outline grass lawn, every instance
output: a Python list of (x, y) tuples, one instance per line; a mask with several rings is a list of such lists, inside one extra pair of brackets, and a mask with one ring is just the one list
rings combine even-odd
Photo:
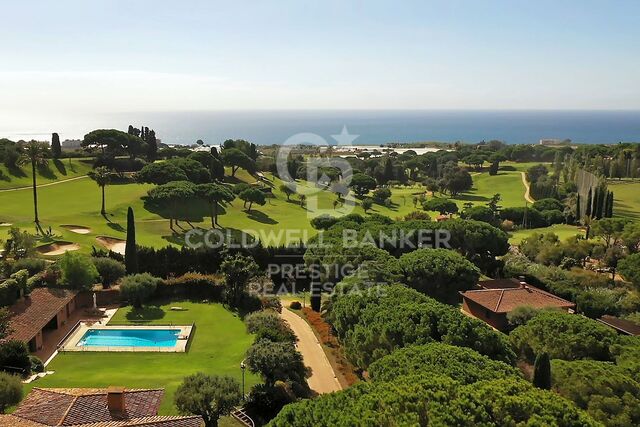
[[(126, 211), (129, 206), (133, 207), (136, 217), (137, 243), (147, 246), (161, 247), (170, 244), (182, 244), (182, 237), (169, 230), (168, 212), (146, 205), (143, 198), (153, 186), (149, 184), (127, 184), (106, 186), (106, 196), (107, 220), (100, 215), (100, 189), (91, 179), (80, 179), (38, 189), (40, 218), (44, 228), (52, 227), (54, 240), (78, 243), (82, 252), (89, 253), (92, 246), (102, 247), (96, 240), (97, 235), (125, 239)], [(290, 202), (279, 189), (282, 181), (270, 174), (264, 174), (273, 184), (273, 198), (269, 198), (264, 206), (253, 206), (249, 213), (239, 198), (220, 210), (219, 222), (225, 228), (245, 231), (263, 239), (265, 245), (289, 243), (307, 239), (317, 233), (309, 224), (312, 218), (323, 213), (340, 216), (350, 212), (342, 205), (333, 210), (335, 195), (328, 191), (320, 191), (304, 181), (298, 181), (298, 191), (307, 195), (306, 207), (301, 207), (297, 196), (292, 196)], [(455, 198), (460, 208), (467, 202), (484, 205), (494, 193), (500, 193), (502, 197), (501, 206), (524, 206), (524, 189), (519, 171), (501, 171), (497, 176), (490, 176), (487, 171), (473, 174), (474, 189)], [(34, 230), (32, 193), (27, 189), (18, 191), (0, 192), (0, 223), (10, 223), (28, 230)], [(423, 186), (392, 188), (392, 207), (375, 204), (369, 212), (385, 215), (395, 219), (416, 210), (413, 205), (413, 196), (423, 191)], [(184, 217), (194, 226), (210, 228), (209, 209), (203, 203), (195, 201), (183, 207)], [(228, 182), (255, 182), (255, 178), (240, 169), (234, 178), (227, 177)], [(90, 228), (89, 234), (75, 234), (61, 225), (76, 225)], [(0, 239), (5, 239), (9, 227), (0, 227)], [(359, 200), (355, 200), (356, 205), (353, 212), (363, 214)], [(276, 237), (268, 241), (264, 239), (265, 233), (272, 233)], [(519, 169), (525, 169), (531, 164), (518, 164)], [(191, 228), (183, 221), (184, 231)], [(431, 212), (432, 217), (438, 216), (436, 212)], [(354, 201), (352, 194), (347, 199)]]
[[(93, 159), (63, 159), (59, 160), (50, 160), (48, 166), (37, 169), (37, 178), (38, 184), (46, 184), (61, 180), (72, 178), (85, 175), (92, 169)], [(30, 164), (21, 166), (23, 167), (9, 169), (4, 164), (0, 164), (0, 190), (32, 186), (32, 174)]]
[(608, 189), (614, 192), (614, 216), (626, 217), (636, 221), (640, 220), (640, 181), (628, 181), (608, 180)]
[(548, 227), (520, 230), (511, 233), (509, 242), (513, 244), (518, 244), (525, 238), (535, 233), (545, 233), (552, 232), (556, 234), (561, 240), (565, 240), (566, 238), (575, 236), (577, 234), (584, 236), (584, 232), (577, 227), (572, 225), (562, 224), (556, 224)]
[[(165, 395), (160, 410), (161, 415), (178, 414), (173, 402), (174, 393), (184, 377), (195, 372), (232, 376), (241, 382), (241, 371), (239, 366), (253, 340), (252, 336), (246, 333), (242, 320), (219, 304), (205, 304), (182, 301), (174, 301), (169, 304), (150, 306), (139, 312), (134, 311), (129, 307), (119, 309), (109, 325), (131, 324), (133, 320), (148, 320), (148, 324), (187, 324), (196, 323), (196, 329), (188, 353), (118, 353), (112, 352), (60, 353), (47, 368), (56, 373), (30, 384), (39, 387), (106, 387), (112, 385), (119, 385), (131, 388), (165, 388)], [(246, 391), (260, 379), (246, 371)], [(188, 311), (175, 312), (168, 309), (172, 306), (181, 306)]]

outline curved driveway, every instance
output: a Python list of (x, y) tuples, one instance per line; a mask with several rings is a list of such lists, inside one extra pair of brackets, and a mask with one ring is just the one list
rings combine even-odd
[(289, 325), (298, 338), (297, 347), (303, 357), (305, 365), (311, 368), (312, 372), (308, 382), (311, 389), (319, 394), (328, 393), (341, 390), (341, 386), (326, 355), (319, 341), (308, 323), (298, 315), (287, 309), (283, 308), (281, 316)]

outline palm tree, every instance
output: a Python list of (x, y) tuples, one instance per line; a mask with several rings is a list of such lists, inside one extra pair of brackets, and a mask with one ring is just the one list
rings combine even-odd
[(40, 229), (40, 225), (38, 213), (37, 186), (37, 167), (48, 165), (48, 159), (49, 149), (47, 143), (35, 141), (31, 141), (25, 144), (18, 162), (19, 165), (25, 165), (30, 163), (32, 168), (32, 182), (34, 206), (34, 221), (38, 229)]
[(105, 201), (105, 187), (110, 183), (113, 173), (111, 170), (104, 166), (100, 166), (93, 171), (89, 173), (90, 178), (94, 180), (101, 189), (102, 196), (101, 215), (106, 216)]

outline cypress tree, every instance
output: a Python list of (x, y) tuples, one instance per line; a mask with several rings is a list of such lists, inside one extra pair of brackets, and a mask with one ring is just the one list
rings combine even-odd
[(592, 217), (596, 219), (599, 219), (598, 208), (600, 200), (600, 191), (598, 187), (596, 187), (593, 194), (593, 202), (592, 213)]
[(578, 192), (576, 199), (576, 222), (579, 222), (581, 219), (581, 205), (580, 207), (581, 201), (580, 195)]
[(589, 188), (588, 196), (587, 198), (586, 213), (585, 211), (586, 216), (591, 217), (592, 217), (592, 190), (593, 189)]
[(138, 266), (137, 251), (135, 229), (135, 225), (134, 214), (133, 209), (129, 206), (127, 214), (127, 234), (125, 252), (125, 265), (127, 274), (134, 274), (138, 273)]
[(533, 385), (541, 389), (547, 390), (551, 389), (551, 368), (548, 353), (544, 352), (536, 356), (534, 367), (533, 381)]
[(310, 301), (312, 310), (319, 312), (321, 311), (321, 283), (311, 283), (310, 292)]
[(52, 155), (54, 159), (59, 159), (61, 155), (62, 151), (59, 137), (58, 133), (53, 133), (52, 136), (51, 149)]

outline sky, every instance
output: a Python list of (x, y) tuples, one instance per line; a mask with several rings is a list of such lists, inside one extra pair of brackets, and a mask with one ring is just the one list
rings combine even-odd
[(189, 111), (262, 109), (640, 109), (640, 1), (534, 1), (332, 1), (186, 1), (140, 0), (18, 1), (0, 0), (3, 20), (0, 30), (0, 122), (18, 124), (35, 120), (82, 119), (93, 114), (138, 111)]

